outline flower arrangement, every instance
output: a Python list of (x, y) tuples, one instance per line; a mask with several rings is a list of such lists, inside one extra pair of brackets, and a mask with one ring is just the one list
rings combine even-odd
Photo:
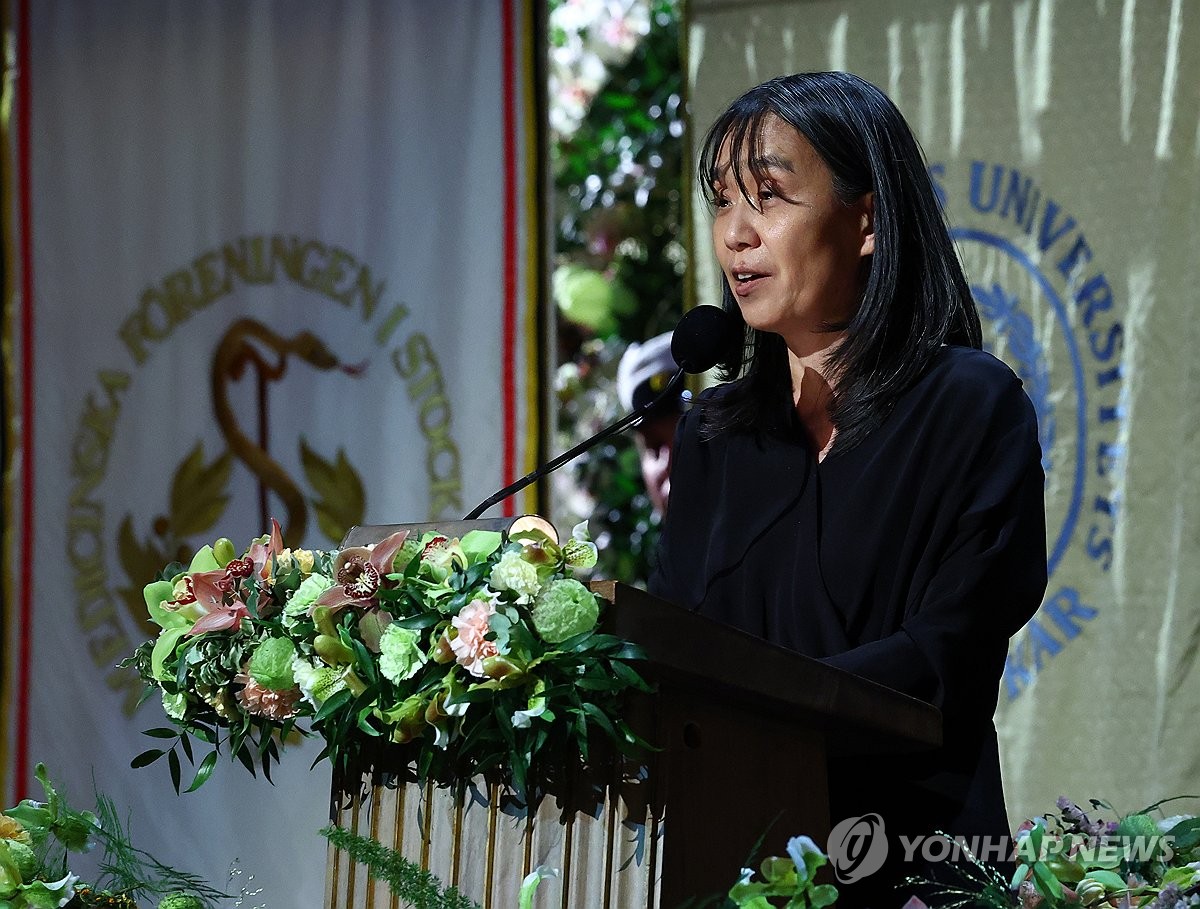
[(1095, 909), (1183, 909), (1200, 906), (1200, 816), (1180, 815), (1156, 818), (1153, 814), (1175, 798), (1161, 800), (1139, 811), (1107, 819), (1096, 812), (1113, 810), (1110, 804), (1093, 798), (1089, 813), (1064, 796), (1057, 799), (1057, 811), (1026, 821), (1018, 828), (1013, 859), (1017, 869), (1010, 879), (968, 853), (968, 863), (953, 866), (957, 882), (912, 881), (931, 886), (935, 905), (945, 907), (981, 906), (990, 909), (1073, 909), (1077, 907)]
[(444, 783), (486, 773), (521, 797), (535, 768), (542, 779), (589, 756), (589, 739), (598, 733), (629, 755), (646, 745), (621, 719), (621, 696), (627, 688), (649, 690), (630, 662), (642, 657), (636, 647), (597, 630), (602, 602), (571, 573), (596, 563), (596, 551), (581, 524), (563, 546), (539, 528), (503, 534), (476, 529), (454, 539), (432, 532), (418, 538), (402, 530), (371, 546), (324, 552), (285, 549), (276, 523), (271, 534), (257, 539), (239, 556), (227, 538), (199, 550), (186, 568), (175, 563), (144, 589), (147, 609), (161, 631), (126, 660), (159, 695), (172, 725), (146, 731), (163, 744), (136, 756), (134, 767), (166, 759), (177, 791), (182, 783), (183, 759), (196, 766), (194, 739), (209, 747), (188, 788), (195, 789), (211, 775), (219, 753), (225, 749), (253, 773), (258, 766), (268, 778), (282, 741), (303, 722), (326, 740), (321, 757), (341, 768), (354, 766), (366, 749), (407, 746), (419, 779)]
[[(936, 878), (910, 877), (904, 883), (919, 890), (920, 896), (897, 892), (896, 906), (906, 909), (1087, 909), (1187, 909), (1200, 906), (1200, 817), (1190, 814), (1154, 817), (1168, 803), (1195, 795), (1164, 799), (1138, 811), (1112, 819), (1095, 813), (1114, 810), (1108, 803), (1092, 799), (1090, 813), (1063, 796), (1057, 800), (1057, 811), (1026, 821), (1018, 829), (1011, 856), (1016, 871), (1008, 876), (976, 857), (965, 842), (946, 837), (947, 855), (955, 857)], [(762, 861), (758, 876), (747, 867), (728, 893), (723, 906), (750, 909), (825, 907), (836, 905), (839, 892), (832, 884), (815, 882), (816, 872), (829, 861), (818, 845), (805, 835), (789, 840), (786, 857), (771, 856)]]
[[(132, 845), (111, 800), (98, 794), (96, 812), (73, 810), (49, 780), (45, 767), (39, 763), (34, 771), (47, 799), (43, 802), (26, 799), (0, 813), (0, 909), (100, 909), (137, 909), (140, 899), (156, 897), (158, 909), (208, 909), (228, 896), (189, 874), (175, 870)], [(86, 885), (69, 868), (69, 854), (88, 852), (99, 843), (103, 851), (97, 881)]]

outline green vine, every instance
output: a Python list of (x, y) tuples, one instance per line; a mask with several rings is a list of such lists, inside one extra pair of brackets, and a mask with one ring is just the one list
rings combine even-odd
[(454, 887), (446, 887), (436, 876), (394, 851), (373, 840), (355, 834), (341, 827), (330, 825), (319, 831), (335, 848), (345, 852), (357, 863), (366, 866), (372, 877), (387, 883), (392, 893), (417, 909), (482, 909), (479, 905), (462, 894)]

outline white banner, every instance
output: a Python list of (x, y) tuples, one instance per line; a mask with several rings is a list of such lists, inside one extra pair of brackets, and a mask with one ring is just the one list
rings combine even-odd
[[(17, 60), (6, 125), (13, 279), (5, 333), (12, 472), (6, 507), (4, 757), (6, 799), (33, 794), (31, 765), (40, 759), (78, 804), (90, 805), (93, 783), (131, 813), (134, 839), (163, 859), (224, 884), (232, 859), (262, 892), (244, 905), (321, 906), (329, 768), (308, 769), (317, 747), (289, 748), (273, 787), (224, 762), (199, 793), (175, 797), (164, 764), (133, 772), (129, 759), (155, 744), (139, 730), (165, 723), (157, 703), (133, 711), (141, 688), (135, 673), (113, 668), (150, 634), (139, 589), (167, 562), (223, 535), (243, 547), (277, 516), (291, 545), (329, 548), (351, 524), (461, 517), (473, 504), (531, 467), (536, 447), (536, 236), (528, 196), (534, 191), (529, 9), (518, 2), (370, 3), (25, 2), (8, 11)], [(506, 510), (532, 510), (533, 499), (516, 498)]]

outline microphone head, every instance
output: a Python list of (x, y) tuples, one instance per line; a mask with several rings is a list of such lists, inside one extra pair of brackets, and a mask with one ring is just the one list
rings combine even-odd
[(712, 368), (723, 359), (738, 340), (736, 328), (732, 319), (720, 306), (702, 305), (689, 310), (679, 321), (673, 333), (671, 344), (671, 354), (678, 366), (688, 373), (696, 374), (704, 372)]

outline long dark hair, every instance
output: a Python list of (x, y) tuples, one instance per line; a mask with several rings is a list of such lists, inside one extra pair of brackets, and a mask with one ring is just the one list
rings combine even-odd
[[(833, 451), (849, 450), (881, 423), (901, 394), (921, 375), (943, 343), (981, 348), (981, 324), (917, 141), (896, 105), (874, 85), (847, 72), (823, 72), (783, 76), (756, 86), (734, 101), (709, 129), (702, 146), (698, 177), (711, 203), (718, 155), (728, 143), (734, 180), (745, 195), (745, 168), (760, 182), (766, 176), (758, 171), (764, 121), (773, 115), (796, 129), (830, 167), (835, 193), (846, 205), (873, 191), (875, 251), (866, 264), (860, 305), (846, 324), (827, 327), (847, 333), (829, 359), (835, 392), (830, 414), (837, 431)], [(727, 430), (771, 431), (791, 417), (792, 400), (786, 346), (781, 336), (748, 328), (727, 283), (723, 281), (723, 304), (746, 337), (720, 365), (722, 381), (734, 381), (723, 394), (703, 398), (702, 431), (708, 437)]]

